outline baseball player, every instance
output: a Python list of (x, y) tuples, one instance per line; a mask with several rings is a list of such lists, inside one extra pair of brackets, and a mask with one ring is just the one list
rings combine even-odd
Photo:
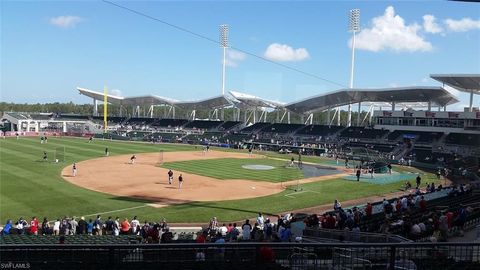
[(109, 154), (109, 150), (107, 146), (105, 149), (105, 156), (107, 156), (108, 158)]
[(47, 153), (45, 150), (43, 153), (43, 161), (47, 161), (48, 160)]
[(74, 178), (77, 174), (77, 168), (76, 163), (73, 163), (72, 170)]
[(170, 169), (168, 172), (168, 181), (169, 185), (172, 184), (173, 178), (173, 173)]
[(136, 155), (134, 153), (130, 159), (130, 164), (134, 164), (134, 163), (136, 159)]
[(181, 189), (183, 182), (183, 177), (181, 173), (178, 178), (179, 184), (179, 189)]

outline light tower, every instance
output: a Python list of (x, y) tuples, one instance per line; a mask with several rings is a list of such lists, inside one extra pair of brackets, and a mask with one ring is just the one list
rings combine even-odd
[[(353, 36), (352, 41), (352, 53), (351, 64), (350, 85), (350, 89), (354, 88), (353, 87), (354, 77), (354, 73), (355, 51), (355, 40), (356, 32), (360, 32), (360, 10), (358, 9), (351, 9), (349, 15), (349, 32), (352, 32)], [(351, 105), (349, 102), (348, 109), (348, 114), (347, 127), (351, 126)], [(360, 112), (361, 102), (360, 104), (359, 102), (359, 114)], [(357, 120), (357, 121), (358, 123), (360, 115)]]
[(226, 50), (229, 46), (228, 41), (228, 37), (229, 27), (227, 24), (223, 24), (219, 26), (220, 34), (220, 44), (223, 49), (223, 54), (222, 73), (222, 96), (225, 95), (225, 76), (226, 56)]

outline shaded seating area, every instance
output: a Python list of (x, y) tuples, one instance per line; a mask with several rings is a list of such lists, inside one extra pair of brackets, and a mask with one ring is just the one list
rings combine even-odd
[(268, 133), (277, 133), (281, 134), (292, 133), (299, 129), (304, 127), (306, 125), (300, 124), (292, 124), (278, 123), (274, 123), (274, 124), (267, 126), (261, 129), (261, 132)]
[(345, 127), (339, 126), (318, 125), (307, 125), (301, 129), (296, 132), (296, 135), (303, 135), (324, 136), (330, 136), (336, 133)]
[(394, 131), (388, 135), (387, 139), (390, 141), (401, 141), (404, 139), (412, 139), (416, 142), (431, 143), (437, 141), (442, 137), (444, 133), (442, 132), (433, 132), (421, 131), (401, 130), (396, 130)]
[(383, 137), (390, 132), (388, 130), (378, 129), (359, 127), (348, 127), (348, 128), (344, 130), (340, 133), (340, 137), (349, 138), (373, 139), (379, 139)]
[(473, 134), (455, 133), (451, 133), (446, 136), (446, 138), (445, 142), (448, 144), (453, 144), (469, 146), (473, 146), (480, 147), (480, 134)]
[(223, 122), (224, 121), (210, 120), (193, 120), (195, 121), (188, 122), (185, 126), (184, 124), (184, 128), (196, 129), (209, 130), (214, 129), (221, 125)]

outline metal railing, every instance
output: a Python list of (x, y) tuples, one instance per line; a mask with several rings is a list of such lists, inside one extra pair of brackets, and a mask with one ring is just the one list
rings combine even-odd
[(480, 269), (480, 243), (405, 243), (383, 244), (321, 243), (242, 243), (221, 244), (174, 244), (130, 245), (0, 245), (0, 263), (4, 269), (9, 265), (27, 265), (32, 269), (136, 269), (234, 269), (258, 269), (262, 268), (271, 269), (428, 269)]

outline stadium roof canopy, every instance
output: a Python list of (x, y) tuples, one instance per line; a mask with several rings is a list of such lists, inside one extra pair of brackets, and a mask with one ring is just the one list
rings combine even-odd
[(394, 103), (397, 104), (415, 102), (424, 102), (439, 106), (446, 106), (458, 102), (458, 99), (445, 89), (441, 87), (400, 87), (396, 88), (366, 89), (342, 89), (332, 92), (307, 98), (300, 101), (290, 103), (285, 107), (294, 113), (306, 114), (331, 108), (362, 102), (385, 102), (390, 104)]
[[(172, 99), (154, 95), (150, 95), (133, 97), (121, 97), (107, 94), (107, 101), (112, 104), (137, 106), (146, 105), (150, 106), (153, 105), (167, 105), (179, 107), (192, 110), (199, 109), (215, 109), (227, 107), (233, 105), (227, 98), (223, 96), (219, 96), (211, 98), (198, 101), (180, 101)], [(76, 87), (80, 94), (102, 101), (104, 97), (104, 94), (100, 92), (89, 90), (84, 88)]]
[(174, 105), (182, 108), (191, 110), (204, 109), (218, 109), (228, 107), (232, 105), (232, 102), (224, 96), (221, 96), (223, 95), (215, 97), (197, 101), (193, 101), (179, 102), (174, 103)]
[(235, 103), (237, 107), (252, 108), (271, 108), (275, 109), (277, 108), (281, 108), (285, 106), (285, 104), (280, 102), (268, 100), (262, 98), (247, 94), (234, 91), (229, 91), (229, 92), (234, 99), (239, 102), (235, 102)]
[(480, 74), (433, 74), (429, 77), (450, 86), (460, 91), (471, 93), (473, 92), (480, 95)]

